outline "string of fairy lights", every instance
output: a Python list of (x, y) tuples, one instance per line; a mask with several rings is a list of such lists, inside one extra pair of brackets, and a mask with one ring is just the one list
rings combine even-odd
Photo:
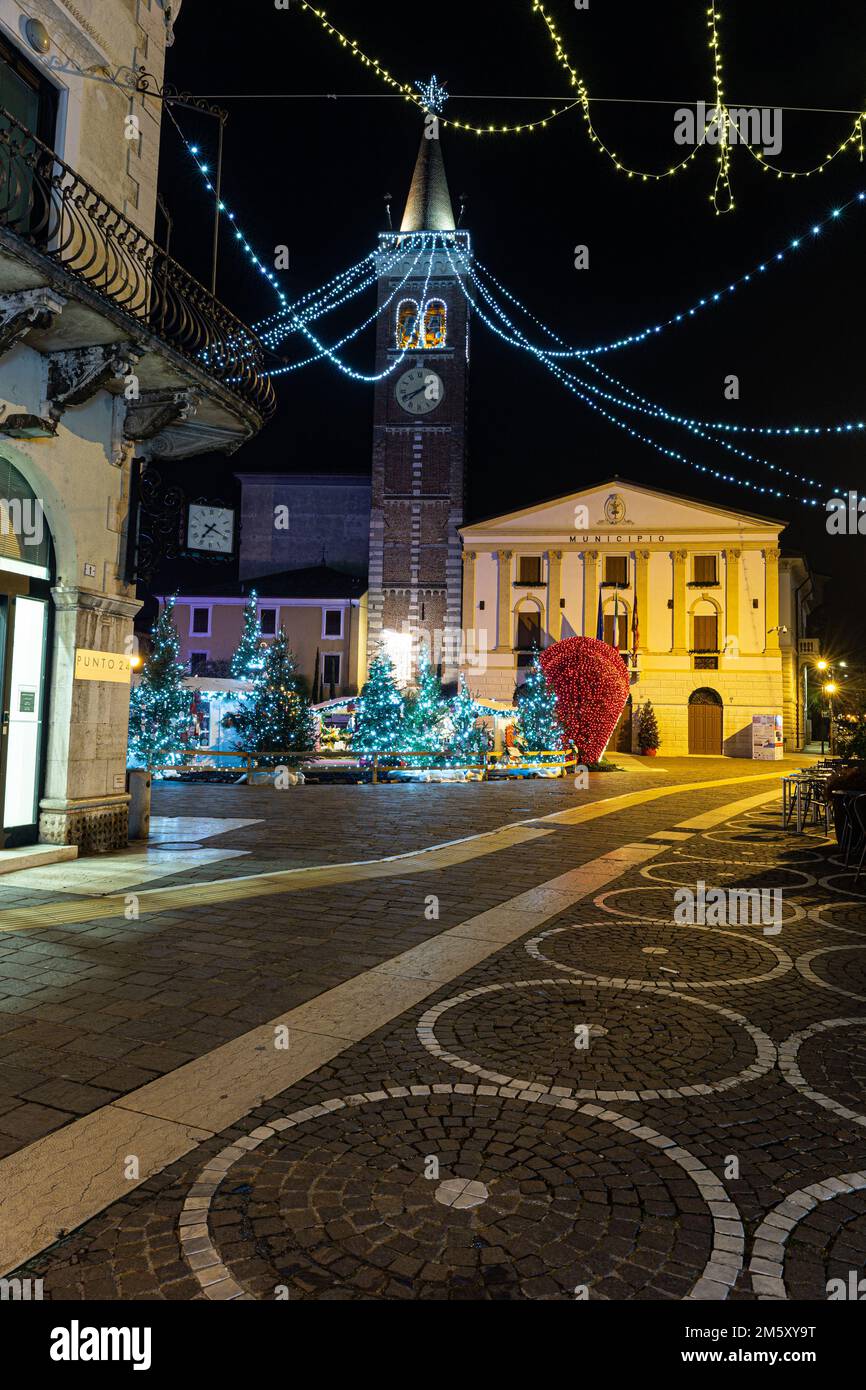
[(326, 33), (378, 77), (392, 92), (435, 116), (444, 127), (479, 136), (522, 135), (546, 129), (555, 120), (571, 111), (579, 111), (590, 143), (609, 160), (616, 172), (645, 183), (665, 180), (690, 167), (704, 147), (716, 147), (716, 178), (710, 199), (717, 213), (731, 212), (735, 205), (731, 181), (732, 148), (742, 144), (764, 172), (779, 179), (807, 178), (821, 173), (843, 153), (854, 150), (863, 159), (865, 109), (856, 113), (852, 125), (839, 143), (828, 149), (814, 165), (804, 169), (783, 168), (767, 157), (766, 151), (740, 139), (737, 117), (726, 97), (721, 29), (722, 17), (715, 0), (711, 0), (705, 12), (712, 66), (713, 103), (701, 132), (696, 132), (695, 144), (683, 158), (660, 169), (635, 168), (601, 137), (594, 123), (591, 110), (592, 100), (585, 82), (570, 57), (558, 27), (541, 0), (529, 0), (531, 13), (541, 20), (552, 46), (555, 60), (565, 74), (574, 96), (557, 101), (542, 118), (515, 122), (492, 121), (482, 125), (441, 114), (448, 93), (437, 81), (424, 85), (402, 81), (331, 22), (326, 12), (305, 0), (300, 0), (300, 8), (314, 17)]
[[(705, 309), (720, 304), (747, 284), (759, 282), (766, 272), (812, 243), (849, 208), (866, 202), (866, 192), (861, 191), (746, 273), (661, 322), (604, 343), (584, 346), (570, 345), (519, 301), (485, 266), (443, 234), (424, 232), (399, 237), (392, 250), (368, 255), (291, 303), (274, 272), (258, 254), (221, 197), (218, 208), (254, 269), (265, 278), (278, 297), (279, 309), (254, 326), (264, 346), (272, 352), (293, 335), (300, 332), (316, 350), (304, 358), (272, 369), (273, 378), (325, 360), (356, 382), (373, 383), (393, 374), (413, 349), (408, 339), (381, 373), (359, 372), (341, 357), (340, 350), (360, 336), (393, 302), (408, 280), (415, 278), (418, 262), (427, 254), (421, 303), (425, 302), (437, 250), (445, 250), (458, 285), (482, 323), (508, 345), (529, 352), (568, 391), (615, 426), (667, 457), (721, 481), (764, 494), (817, 506), (820, 500), (718, 469), (668, 447), (621, 417), (639, 415), (680, 428), (706, 443), (719, 446), (748, 464), (774, 472), (776, 479), (814, 489), (822, 486), (815, 479), (753, 454), (723, 436), (740, 434), (795, 438), (850, 435), (866, 428), (866, 421), (852, 421), (830, 424), (759, 425), (703, 420), (679, 414), (639, 394), (599, 366), (594, 357), (648, 341), (673, 326), (689, 322)], [(324, 343), (309, 325), (370, 289), (400, 263), (405, 272), (371, 314), (332, 344)], [(717, 10), (712, 6), (706, 11), (713, 53), (717, 110), (725, 109)], [(426, 111), (440, 111), (448, 95), (434, 77), (425, 85), (418, 84), (411, 98)], [(542, 347), (509, 319), (494, 290), (534, 323), (551, 342)], [(729, 147), (721, 140), (714, 197), (718, 203), (721, 189), (730, 198)], [(217, 197), (208, 166), (172, 117), (175, 126), (203, 178), (207, 192)], [(337, 37), (409, 97), (401, 84), (342, 35)], [(563, 359), (572, 359), (614, 388), (609, 390), (562, 365)], [(541, 4), (532, 5), (543, 15), (559, 45), (559, 40)], [(406, 265), (407, 252), (415, 251), (414, 261)], [(557, 47), (562, 62), (568, 63), (567, 55)], [(323, 13), (304, 3), (321, 20)], [(588, 119), (588, 100), (580, 103)], [(469, 293), (467, 282), (472, 284), (477, 297)], [(452, 250), (461, 258), (456, 267)], [(585, 90), (574, 72), (579, 91)]]
[[(552, 357), (589, 358), (637, 345), (677, 325), (686, 324), (705, 310), (721, 304), (746, 284), (756, 283), (773, 268), (790, 261), (792, 254), (807, 248), (828, 228), (836, 226), (847, 210), (858, 205), (866, 205), (866, 191), (861, 191), (845, 202), (833, 208), (825, 218), (812, 222), (807, 230), (790, 239), (772, 255), (726, 285), (702, 297), (689, 306), (659, 323), (645, 326), (634, 333), (624, 335), (607, 342), (582, 347), (569, 345), (515, 298), (508, 289), (499, 282), (490, 270), (475, 258), (474, 265), (485, 274), (500, 292), (532, 319), (540, 329), (561, 345), (558, 349), (546, 349)], [(789, 431), (768, 429), (755, 431), (769, 433), (802, 432), (794, 429)]]
[[(811, 507), (820, 505), (819, 499), (811, 496), (797, 496), (784, 488), (761, 483), (701, 463), (678, 450), (669, 448), (656, 439), (629, 425), (609, 408), (614, 398), (608, 393), (593, 391), (588, 385), (542, 351), (538, 351), (502, 311), (501, 315), (513, 336), (503, 332), (466, 288), (465, 281), (471, 267), (455, 265), (450, 248), (445, 247), (453, 273), (473, 311), (484, 325), (511, 345), (526, 348), (577, 398), (622, 430), (666, 457), (689, 466), (720, 481), (743, 487), (758, 494), (794, 500)], [(745, 453), (726, 441), (717, 441), (698, 426), (686, 426), (690, 432), (712, 443), (718, 442), (750, 462), (772, 467), (767, 461)], [(680, 423), (663, 410), (648, 403), (653, 408), (649, 412), (668, 423)], [(628, 402), (617, 400), (615, 404), (628, 410)], [(603, 406), (597, 396), (606, 397), (607, 403)]]
[[(592, 394), (622, 409), (646, 414), (665, 422), (678, 425), (701, 438), (717, 444), (752, 464), (759, 465), (790, 479), (811, 487), (821, 486), (816, 480), (741, 449), (727, 440), (714, 438), (714, 426), (707, 422), (690, 419), (669, 411), (631, 389), (593, 362), (584, 364), (616, 387), (622, 395), (617, 396), (572, 373), (565, 373), (562, 368), (558, 374), (559, 381), (576, 383)], [(510, 331), (506, 333), (488, 319), (475, 301), (471, 301), (473, 307), (488, 327), (512, 346), (529, 348), (544, 365), (551, 367), (551, 355), (531, 344), (511, 322), (477, 275), (472, 265), (464, 259), (463, 272), (468, 276), (495, 313)]]

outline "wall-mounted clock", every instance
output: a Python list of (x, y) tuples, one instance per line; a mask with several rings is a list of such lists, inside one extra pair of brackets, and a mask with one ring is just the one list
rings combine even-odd
[(199, 502), (189, 503), (187, 525), (187, 549), (197, 551), (221, 554), (231, 554), (234, 546), (235, 515), (233, 509)]
[(435, 372), (423, 366), (416, 366), (403, 373), (396, 383), (395, 394), (398, 404), (408, 413), (414, 415), (426, 414), (437, 408), (444, 396), (444, 385), (440, 376)]

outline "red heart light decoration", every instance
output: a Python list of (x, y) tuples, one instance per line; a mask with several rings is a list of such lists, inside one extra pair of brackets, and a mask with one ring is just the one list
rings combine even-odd
[(540, 664), (556, 697), (558, 715), (568, 738), (587, 762), (598, 762), (627, 702), (629, 691), (629, 675), (620, 655), (611, 645), (597, 639), (585, 637), (569, 637), (541, 651)]

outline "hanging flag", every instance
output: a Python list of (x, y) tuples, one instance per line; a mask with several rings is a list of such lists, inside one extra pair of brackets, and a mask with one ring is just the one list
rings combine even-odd
[(598, 599), (597, 626), (596, 639), (604, 641), (604, 623), (602, 603), (602, 592), (599, 586)]
[(633, 656), (636, 661), (639, 645), (639, 625), (637, 595), (635, 591), (635, 595), (632, 618), (632, 650)]
[(613, 625), (613, 640), (612, 644), (617, 653), (619, 650), (619, 631), (618, 624), (619, 620), (618, 607), (618, 588), (615, 592), (615, 607)]

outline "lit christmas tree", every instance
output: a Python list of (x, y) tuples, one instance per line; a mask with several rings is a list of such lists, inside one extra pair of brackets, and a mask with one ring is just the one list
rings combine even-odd
[(556, 711), (556, 697), (540, 664), (539, 654), (536, 650), (525, 682), (520, 693), (518, 705), (518, 719), (520, 738), (527, 751), (533, 752), (552, 751), (563, 747), (565, 742), (564, 732)]
[(244, 622), (242, 635), (238, 646), (231, 660), (231, 675), (233, 679), (246, 680), (254, 676), (260, 664), (262, 655), (260, 649), (262, 638), (257, 608), (257, 595), (254, 589), (249, 595), (244, 611)]
[(130, 703), (128, 762), (131, 767), (149, 767), (183, 760), (171, 755), (179, 753), (183, 739), (187, 736), (191, 721), (191, 699), (189, 690), (183, 685), (185, 669), (179, 658), (179, 640), (173, 617), (175, 599), (171, 597), (152, 630), (151, 650), (143, 666), (140, 682), (131, 692)]
[(656, 752), (660, 745), (660, 737), (657, 719), (651, 701), (647, 700), (640, 709), (638, 723), (637, 741), (640, 750), (643, 754)]
[(235, 717), (243, 749), (251, 753), (271, 752), (277, 756), (262, 760), (264, 764), (278, 765), (280, 753), (293, 750), (310, 750), (314, 746), (315, 730), (309, 704), (298, 676), (294, 657), (289, 647), (285, 632), (282, 626), (274, 639), (260, 654), (264, 664), (255, 672), (252, 688)]
[(394, 678), (393, 664), (382, 650), (370, 662), (368, 679), (362, 689), (356, 708), (356, 723), (352, 746), (354, 751), (367, 752), (401, 750), (404, 737), (403, 730), (404, 700)]
[(483, 729), (476, 725), (479, 714), (478, 708), (461, 674), (458, 693), (449, 703), (449, 715), (452, 731), (448, 743), (458, 759), (471, 758), (486, 749), (487, 745), (486, 735)]
[[(410, 750), (437, 750), (442, 747), (444, 739), (443, 724), (447, 710), (438, 676), (431, 663), (427, 646), (422, 643), (419, 649), (417, 687), (406, 703), (405, 749)], [(424, 766), (435, 766), (435, 759), (423, 759)]]

